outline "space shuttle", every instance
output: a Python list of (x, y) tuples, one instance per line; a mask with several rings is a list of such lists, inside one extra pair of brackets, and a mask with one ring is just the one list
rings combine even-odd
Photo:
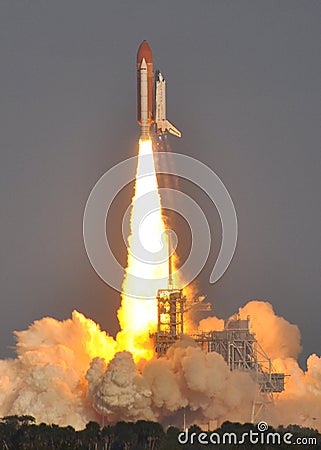
[(172, 124), (166, 119), (166, 82), (161, 73), (157, 71), (155, 86), (154, 85), (153, 62), (151, 49), (147, 41), (143, 41), (138, 50), (137, 57), (137, 119), (141, 129), (141, 139), (145, 140), (150, 138), (150, 127), (154, 122), (157, 135), (163, 135), (168, 132), (180, 138), (182, 133)]

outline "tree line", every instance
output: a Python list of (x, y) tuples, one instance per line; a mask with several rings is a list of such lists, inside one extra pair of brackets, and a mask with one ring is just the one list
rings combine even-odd
[[(188, 431), (183, 432), (178, 428), (171, 426), (165, 431), (160, 423), (141, 420), (134, 422), (119, 422), (114, 425), (109, 425), (102, 427), (97, 422), (89, 422), (83, 430), (76, 430), (71, 426), (62, 427), (54, 424), (37, 424), (34, 417), (26, 415), (5, 416), (0, 421), (0, 450), (14, 450), (25, 449), (48, 450), (54, 449), (60, 450), (75, 449), (98, 450), (174, 450), (183, 448), (187, 450), (192, 449), (248, 449), (249, 443), (239, 444), (244, 433), (257, 433), (258, 429), (255, 425), (247, 423), (245, 424), (226, 422), (218, 429), (213, 432), (204, 432), (196, 425), (189, 427)], [(309, 443), (302, 445), (305, 449), (320, 448), (321, 442), (321, 435), (315, 430), (308, 428), (301, 428), (295, 424), (285, 428), (280, 427), (276, 430), (270, 427), (266, 432), (277, 432), (281, 434), (290, 433), (294, 442), (298, 438), (315, 438), (317, 443)], [(259, 442), (249, 447), (267, 450), (276, 448), (275, 443), (271, 444)], [(289, 448), (289, 444), (282, 443), (277, 445), (277, 449)], [(213, 437), (213, 444), (209, 439), (210, 433), (214, 433)], [(202, 433), (201, 444), (198, 438)], [(207, 444), (203, 443), (207, 440)]]

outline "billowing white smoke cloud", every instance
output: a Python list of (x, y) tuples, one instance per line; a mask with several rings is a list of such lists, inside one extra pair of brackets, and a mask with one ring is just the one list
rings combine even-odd
[(251, 319), (251, 328), (260, 344), (271, 358), (275, 370), (286, 374), (285, 383), (285, 391), (278, 395), (275, 400), (275, 407), (270, 409), (267, 416), (273, 425), (294, 423), (309, 427), (321, 429), (321, 358), (314, 354), (307, 359), (307, 371), (305, 372), (300, 368), (296, 359), (301, 351), (300, 338), (300, 332), (297, 326), (289, 323), (283, 318), (278, 316), (274, 313), (272, 305), (266, 302), (251, 301), (238, 311), (243, 320), (249, 315)]
[(297, 326), (290, 323), (283, 318), (278, 316), (274, 313), (272, 305), (267, 302), (257, 301), (249, 301), (244, 307), (239, 310), (240, 317), (245, 320), (247, 316), (250, 316), (251, 329), (255, 334), (256, 338), (269, 356), (271, 359), (280, 358), (297, 358), (301, 351), (300, 338), (301, 340), (300, 332)]
[(275, 407), (268, 410), (268, 416), (271, 424), (285, 424), (294, 423), (309, 427), (321, 429), (321, 358), (314, 354), (307, 359), (307, 371), (305, 372), (300, 368), (296, 359), (301, 350), (300, 339), (300, 332), (297, 326), (289, 323), (284, 318), (276, 316), (271, 305), (267, 302), (251, 301), (238, 311), (243, 320), (249, 315), (251, 319), (251, 328), (260, 344), (271, 358), (276, 371), (285, 373), (285, 391), (278, 395), (275, 400)]
[[(117, 353), (117, 343), (92, 321), (74, 311), (71, 319), (61, 322), (47, 317), (36, 322), (27, 330), (17, 333), (17, 359), (0, 361), (0, 416), (15, 414), (31, 414), (40, 422), (54, 423), (82, 428), (90, 420), (98, 420), (103, 413), (106, 421), (147, 419), (145, 420), (161, 420), (178, 412), (182, 417), (181, 408), (185, 408), (188, 414), (200, 423), (217, 419), (219, 423), (224, 420), (249, 421), (255, 387), (249, 375), (241, 372), (230, 372), (222, 357), (215, 353), (206, 354), (189, 338), (185, 338), (168, 350), (166, 357), (148, 361), (142, 360), (136, 365), (129, 351)], [(276, 370), (286, 373), (286, 390), (276, 398), (275, 405), (266, 412), (265, 418), (272, 425), (295, 423), (321, 429), (321, 359), (315, 355), (309, 356), (307, 372), (302, 371), (295, 360), (300, 350), (300, 334), (298, 328), (275, 314), (271, 305), (264, 302), (252, 301), (239, 310), (241, 318), (251, 315), (251, 327), (261, 345), (272, 358)], [(222, 329), (222, 320), (209, 317), (200, 323), (201, 330)]]
[(0, 360), (0, 416), (15, 414), (29, 414), (35, 417), (38, 422), (55, 423), (61, 425), (71, 424), (77, 428), (82, 428), (90, 420), (96, 420), (97, 416), (86, 396), (87, 386), (85, 375), (87, 369), (95, 353), (95, 348), (100, 348), (105, 355), (110, 354), (115, 346), (113, 339), (100, 330), (99, 326), (79, 313), (74, 311), (71, 319), (62, 322), (51, 318), (44, 318), (33, 323), (28, 330), (15, 333), (17, 338), (17, 359), (11, 360)]
[(296, 360), (289, 358), (284, 360), (278, 359), (273, 361), (274, 367), (290, 376), (286, 377), (286, 390), (280, 395), (276, 402), (276, 406), (273, 412), (273, 420), (277, 423), (295, 423), (306, 427), (317, 428), (320, 432), (321, 426), (321, 358), (314, 354), (307, 359), (307, 371), (305, 372), (300, 368)]
[(92, 363), (86, 377), (89, 383), (88, 395), (94, 397), (94, 407), (112, 421), (145, 419), (150, 420), (159, 420), (188, 405), (191, 410), (198, 411), (200, 420), (217, 419), (224, 419), (233, 415), (245, 420), (249, 410), (255, 391), (255, 387), (252, 380), (248, 374), (239, 372), (230, 372), (222, 357), (215, 353), (206, 353), (188, 339), (173, 346), (168, 352), (166, 357), (145, 362), (136, 367), (129, 352), (119, 352), (107, 367), (101, 359), (95, 359)]
[(95, 358), (92, 362), (91, 366), (88, 371), (86, 377), (89, 383), (88, 392), (88, 396), (94, 398), (94, 407), (100, 411), (112, 421), (121, 420), (137, 420), (143, 418), (150, 420), (154, 418), (150, 409), (152, 393), (148, 384), (137, 370), (131, 354), (128, 352), (118, 352), (108, 366), (108, 371), (104, 360), (100, 358)]

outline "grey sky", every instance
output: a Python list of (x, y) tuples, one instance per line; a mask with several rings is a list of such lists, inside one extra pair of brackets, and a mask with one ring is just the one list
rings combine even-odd
[[(252, 298), (270, 301), (278, 314), (299, 326), (303, 339), (302, 363), (308, 354), (320, 351), (320, 284), (321, 224), (320, 191), (321, 44), (320, 33), (321, 5), (319, 1), (204, 1), (188, 0), (153, 2), (149, 1), (11, 1), (0, 3), (0, 112), (1, 186), (0, 357), (10, 356), (13, 343), (12, 330), (25, 328), (35, 319), (48, 315), (61, 319), (69, 317), (74, 308), (91, 317), (112, 333), (117, 330), (116, 311), (119, 305), (119, 296), (101, 281), (91, 267), (85, 253), (82, 238), (82, 215), (89, 192), (100, 176), (114, 164), (136, 153), (139, 131), (136, 121), (136, 52), (141, 41), (146, 38), (152, 47), (155, 66), (161, 69), (168, 82), (168, 117), (184, 133), (181, 141), (171, 137), (171, 150), (198, 158), (212, 168), (225, 183), (234, 201), (239, 221), (239, 240), (235, 257), (226, 275), (214, 286), (207, 283), (213, 262), (209, 261), (199, 280), (201, 290), (212, 301), (217, 314), (226, 317)], [(215, 222), (215, 214), (208, 203), (207, 214)], [(127, 202), (132, 194), (127, 190)]]

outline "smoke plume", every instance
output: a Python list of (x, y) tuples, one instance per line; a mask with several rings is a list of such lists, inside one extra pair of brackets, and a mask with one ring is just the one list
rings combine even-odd
[[(31, 414), (38, 422), (55, 423), (61, 425), (71, 425), (78, 429), (83, 428), (89, 420), (100, 420), (103, 414), (105, 422), (145, 419), (162, 421), (177, 416), (177, 424), (182, 424), (182, 407), (186, 412), (186, 416), (199, 423), (215, 420), (219, 423), (225, 420), (249, 421), (256, 387), (249, 374), (236, 371), (230, 372), (222, 357), (216, 353), (204, 353), (191, 338), (185, 337), (169, 349), (164, 358), (141, 359), (135, 363), (132, 354), (127, 351), (119, 351), (117, 342), (90, 319), (75, 311), (70, 319), (63, 321), (47, 318), (35, 321), (26, 331), (15, 332), (17, 358), (0, 361), (0, 416), (16, 414)], [(265, 413), (264, 419), (272, 425), (295, 423), (299, 425), (321, 429), (321, 358), (312, 354), (308, 359), (306, 373), (301, 369), (296, 360), (300, 350), (300, 334), (298, 328), (275, 314), (271, 305), (265, 302), (251, 301), (238, 311), (242, 319), (250, 316), (252, 330), (260, 344), (273, 360), (274, 369), (287, 374), (285, 388)], [(211, 317), (200, 322), (200, 330), (222, 329), (222, 319)]]

